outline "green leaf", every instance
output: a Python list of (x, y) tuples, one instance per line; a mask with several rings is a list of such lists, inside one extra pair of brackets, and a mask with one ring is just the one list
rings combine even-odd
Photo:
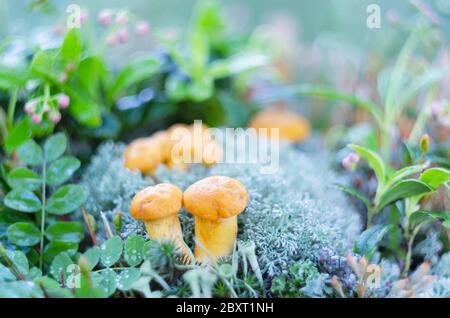
[(136, 266), (140, 264), (143, 260), (143, 250), (145, 242), (145, 241), (142, 237), (138, 236), (130, 236), (126, 239), (125, 244), (125, 259), (130, 266)]
[(39, 176), (34, 172), (26, 168), (21, 167), (13, 169), (8, 175), (7, 178), (7, 182), (10, 187), (14, 189), (23, 189), (33, 191), (37, 189), (41, 186), (41, 181)]
[(61, 288), (61, 287), (60, 283), (46, 276), (45, 276), (34, 279), (34, 283), (40, 286), (41, 289), (45, 290), (45, 294), (50, 298), (73, 298), (73, 295), (71, 291), (67, 288)]
[(426, 168), (428, 164), (419, 164), (421, 165), (417, 165), (405, 167), (399, 170), (398, 170), (389, 177), (387, 182), (385, 187), (389, 187), (393, 185), (404, 178), (421, 172)]
[(101, 260), (102, 264), (106, 267), (109, 267), (115, 264), (120, 258), (123, 250), (123, 246), (121, 238), (117, 236), (114, 236), (101, 245)]
[[(65, 284), (67, 279), (69, 275), (73, 275), (73, 269), (72, 271), (70, 266), (74, 264), (72, 260), (69, 255), (65, 252), (61, 252), (63, 253), (58, 254), (53, 260), (50, 267), (50, 273), (58, 282), (63, 283)], [(62, 278), (64, 278), (64, 281), (62, 281)]]
[(100, 248), (96, 246), (94, 246), (86, 251), (83, 255), (87, 260), (88, 261), (88, 265), (90, 270), (93, 270), (98, 263), (100, 259)]
[(355, 197), (363, 202), (368, 210), (370, 210), (371, 204), (370, 199), (368, 198), (363, 194), (357, 190), (349, 186), (344, 185), (340, 184), (335, 184), (336, 187), (341, 190)]
[(117, 277), (117, 288), (122, 291), (126, 291), (130, 290), (132, 286), (140, 277), (140, 270), (137, 268), (127, 268), (129, 269), (122, 270)]
[(82, 50), (81, 43), (77, 30), (73, 28), (69, 30), (65, 36), (63, 43), (61, 47), (61, 55), (64, 60), (69, 61), (77, 61), (79, 58)]
[(6, 250), (6, 255), (8, 258), (14, 265), (19, 272), (24, 275), (27, 275), (29, 271), (29, 265), (28, 260), (26, 256), (23, 252), (19, 251)]
[(48, 201), (47, 208), (47, 212), (52, 214), (59, 215), (63, 215), (71, 212), (75, 210), (81, 206), (84, 202), (86, 198), (83, 188), (79, 185), (65, 185), (52, 194)]
[(88, 127), (98, 127), (101, 123), (101, 107), (94, 101), (90, 99), (81, 97), (81, 96), (75, 94), (69, 94), (71, 98), (71, 103), (69, 109), (70, 114), (80, 123)]
[(119, 74), (116, 80), (111, 88), (111, 93), (112, 97), (116, 97), (122, 91), (128, 87), (136, 84), (144, 80), (149, 79), (161, 71), (162, 61), (155, 57), (145, 57), (134, 61), (128, 64)]
[(0, 283), (7, 281), (12, 281), (16, 280), (16, 278), (12, 272), (5, 266), (1, 263), (0, 264)]
[(101, 275), (97, 273), (93, 272), (94, 273), (82, 274), (81, 276), (80, 283), (80, 287), (75, 289), (75, 293), (76, 297), (81, 298), (105, 298), (109, 296), (102, 287), (101, 282)]
[(0, 68), (0, 89), (9, 90), (17, 88), (23, 86), (26, 82), (28, 78), (27, 74), (26, 69), (19, 67), (10, 67), (4, 64)]
[(381, 111), (379, 106), (372, 102), (373, 101), (364, 100), (354, 95), (348, 94), (333, 90), (332, 88), (321, 87), (319, 86), (302, 85), (294, 88), (294, 92), (299, 95), (308, 96), (312, 96), (319, 97), (336, 101), (343, 101), (365, 110), (372, 114), (376, 120), (380, 128), (383, 124), (383, 115)]
[(72, 176), (80, 167), (80, 162), (76, 157), (67, 156), (56, 160), (56, 161), (52, 162), (48, 168), (46, 177), (47, 184), (54, 186), (57, 186), (69, 180)]
[(400, 199), (408, 198), (425, 193), (433, 191), (433, 189), (423, 182), (418, 180), (411, 179), (407, 179), (399, 182), (395, 185), (383, 193), (380, 197), (377, 203), (377, 211), (379, 211), (385, 206)]
[(389, 225), (384, 226), (382, 225), (375, 225), (366, 230), (362, 233), (358, 239), (355, 244), (355, 253), (363, 255), (369, 258), (375, 251), (378, 245), (386, 234), (393, 226)]
[(17, 150), (17, 154), (19, 158), (22, 162), (26, 164), (35, 166), (36, 165), (41, 165), (43, 162), (43, 152), (41, 147), (33, 140), (29, 140), (29, 141), (21, 145)]
[(360, 146), (353, 144), (348, 145), (348, 147), (355, 151), (358, 155), (365, 159), (373, 170), (378, 180), (379, 186), (377, 187), (381, 188), (384, 187), (385, 182), (386, 178), (386, 169), (382, 159), (378, 154), (370, 150)]
[(105, 292), (107, 296), (111, 296), (116, 291), (117, 285), (117, 276), (113, 269), (107, 269), (100, 272), (100, 275), (98, 283), (104, 291)]
[(49, 79), (55, 78), (54, 70), (55, 60), (56, 51), (50, 50), (43, 51), (39, 51), (34, 54), (33, 59), (30, 66), (31, 72), (38, 76), (43, 77)]
[(425, 183), (429, 186), (434, 190), (438, 190), (436, 189), (441, 185), (449, 182), (450, 180), (450, 171), (446, 169), (442, 168), (431, 168), (422, 173), (422, 174), (419, 178), (419, 180)]
[(40, 230), (32, 223), (22, 222), (18, 222), (8, 227), (7, 234), (8, 239), (14, 244), (20, 246), (34, 246), (40, 242)]
[(7, 153), (11, 153), (24, 143), (31, 139), (32, 135), (32, 131), (31, 126), (32, 128), (30, 117), (26, 116), (16, 124), (9, 134), (5, 140), (4, 146)]
[(48, 138), (45, 142), (43, 147), (46, 161), (50, 162), (59, 158), (65, 151), (67, 147), (67, 140), (66, 136), (62, 133), (57, 133)]
[(221, 78), (230, 76), (234, 75), (256, 68), (261, 67), (268, 64), (269, 60), (267, 56), (258, 52), (247, 52), (234, 55), (225, 60), (218, 60), (211, 63), (210, 70), (211, 75), (215, 78)]
[(83, 227), (80, 222), (56, 222), (48, 227), (46, 230), (45, 235), (49, 241), (55, 241), (71, 243), (78, 243), (83, 239), (84, 235)]
[(102, 78), (107, 76), (108, 72), (101, 57), (95, 56), (87, 56), (81, 60), (76, 70), (76, 77), (78, 85), (78, 91), (84, 91), (91, 98), (97, 101), (101, 93), (99, 86), (100, 81)]
[(14, 189), (7, 194), (4, 200), (4, 204), (8, 207), (15, 210), (23, 212), (31, 213), (39, 211), (42, 207), (40, 199), (32, 192), (28, 190), (20, 189)]
[(69, 256), (74, 256), (78, 249), (78, 244), (76, 243), (66, 242), (52, 241), (44, 247), (44, 261), (47, 263), (51, 263), (56, 256), (63, 252), (67, 252)]
[(450, 230), (450, 212), (448, 211), (436, 211), (420, 210), (411, 214), (410, 221), (413, 224), (418, 224), (423, 222), (432, 221), (440, 221), (444, 227), (448, 230)]

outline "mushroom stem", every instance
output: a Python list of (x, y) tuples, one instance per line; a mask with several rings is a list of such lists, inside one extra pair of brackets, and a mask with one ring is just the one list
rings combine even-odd
[(195, 256), (198, 262), (207, 263), (215, 262), (218, 258), (228, 256), (233, 250), (236, 238), (238, 228), (237, 225), (237, 217), (235, 216), (214, 220), (207, 219), (196, 216), (195, 219), (195, 236), (199, 244), (196, 244), (195, 249)]
[(173, 215), (167, 217), (156, 220), (150, 221), (144, 221), (149, 237), (153, 240), (168, 240), (172, 241), (177, 248), (182, 252), (184, 257), (189, 257), (190, 254), (186, 245), (184, 242), (183, 237), (181, 226), (179, 220), (178, 215)]

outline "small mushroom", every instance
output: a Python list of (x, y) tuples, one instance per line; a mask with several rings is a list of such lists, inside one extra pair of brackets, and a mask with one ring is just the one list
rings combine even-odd
[(238, 228), (237, 225), (237, 215), (244, 211), (248, 202), (248, 194), (244, 185), (236, 179), (224, 176), (211, 176), (196, 182), (186, 189), (183, 196), (183, 204), (187, 211), (194, 215), (195, 219), (195, 235), (197, 242), (195, 249), (195, 256), (198, 261), (205, 263), (215, 262), (218, 258), (226, 256), (232, 252), (235, 242)]
[(141, 138), (134, 141), (125, 149), (124, 154), (124, 164), (128, 169), (133, 170), (138, 170), (145, 174), (149, 174), (153, 173), (156, 168), (162, 161), (162, 156), (159, 144), (150, 138)]
[(149, 237), (154, 240), (171, 240), (183, 253), (186, 256), (191, 255), (184, 241), (178, 214), (182, 207), (182, 199), (183, 193), (179, 188), (171, 184), (166, 183), (162, 183), (155, 186), (151, 186), (144, 189), (137, 193), (132, 200), (130, 211), (132, 217), (138, 220), (142, 220), (145, 224)]
[(265, 134), (259, 128), (267, 128), (267, 136), (270, 137), (272, 128), (279, 128), (279, 137), (282, 139), (294, 142), (299, 142), (309, 137), (311, 128), (309, 123), (306, 119), (294, 112), (285, 109), (273, 108), (266, 110), (259, 113), (253, 118), (249, 127), (257, 129), (257, 134)]

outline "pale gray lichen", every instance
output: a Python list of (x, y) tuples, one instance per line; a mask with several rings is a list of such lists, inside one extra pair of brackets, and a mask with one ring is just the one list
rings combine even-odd
[(427, 235), (425, 239), (417, 244), (414, 248), (413, 251), (414, 254), (422, 256), (426, 260), (430, 262), (431, 264), (435, 264), (439, 259), (439, 254), (443, 247), (443, 245), (439, 237), (440, 234), (439, 231), (432, 229)]

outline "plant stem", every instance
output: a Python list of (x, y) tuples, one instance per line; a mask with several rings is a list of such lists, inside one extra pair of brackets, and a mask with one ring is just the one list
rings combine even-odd
[(423, 223), (415, 227), (410, 235), (408, 240), (407, 253), (405, 257), (405, 264), (402, 272), (402, 276), (405, 277), (407, 276), (411, 265), (412, 253), (413, 245), (415, 238), (417, 235)]
[(17, 88), (13, 90), (11, 94), (8, 106), (7, 117), (7, 124), (8, 132), (9, 130), (10, 132), (14, 125), (14, 118), (17, 100), (18, 91), (20, 91)]
[(42, 272), (43, 265), (44, 245), (44, 233), (45, 229), (46, 209), (46, 165), (45, 154), (42, 166), (42, 199), (41, 220), (41, 229), (40, 250), (40, 256), (39, 267)]
[(367, 221), (366, 228), (370, 228), (372, 226), (374, 214), (374, 208), (368, 208), (367, 211)]

